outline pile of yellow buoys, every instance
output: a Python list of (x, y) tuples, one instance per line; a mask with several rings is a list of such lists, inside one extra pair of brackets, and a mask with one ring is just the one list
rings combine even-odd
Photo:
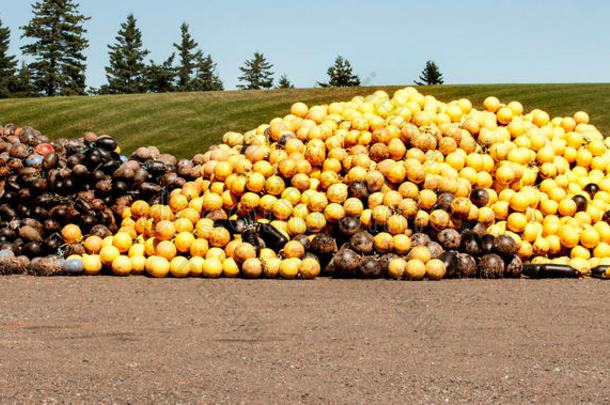
[[(461, 99), (445, 103), (407, 87), (390, 96), (383, 91), (346, 101), (308, 107), (296, 102), (287, 114), (246, 133), (229, 132), (203, 155), (202, 176), (171, 191), (165, 205), (137, 200), (124, 212), (118, 233), (108, 237), (86, 236), (81, 239), (86, 253), (66, 258), (77, 269), (80, 263), (85, 274), (96, 274), (106, 268), (118, 275), (146, 273), (157, 278), (166, 276), (314, 278), (319, 275), (421, 279), (440, 279), (444, 277), (520, 277), (525, 265), (552, 265), (548, 269), (573, 270), (570, 274), (587, 275), (591, 269), (610, 264), (610, 227), (607, 215), (610, 205), (610, 143), (589, 121), (589, 116), (581, 111), (566, 117), (553, 117), (538, 108), (527, 112), (517, 100), (504, 103), (492, 96), (484, 100), (482, 109), (475, 109), (469, 100)], [(80, 235), (72, 224), (63, 229), (67, 243)]]

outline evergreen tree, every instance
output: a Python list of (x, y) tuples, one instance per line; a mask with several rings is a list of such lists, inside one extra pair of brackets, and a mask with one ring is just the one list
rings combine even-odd
[(351, 87), (360, 85), (360, 80), (358, 76), (353, 73), (353, 69), (349, 61), (341, 56), (337, 56), (333, 66), (329, 67), (327, 73), (330, 79), (328, 83), (318, 82), (318, 85), (325, 87)]
[(143, 92), (146, 86), (145, 81), (146, 67), (144, 59), (148, 54), (148, 50), (143, 49), (142, 38), (142, 34), (140, 30), (136, 25), (136, 20), (133, 14), (129, 14), (126, 21), (121, 24), (121, 28), (115, 38), (117, 43), (108, 46), (109, 50), (110, 66), (105, 68), (108, 84), (109, 92), (113, 94), (127, 94)]
[(428, 60), (423, 71), (419, 76), (419, 81), (414, 81), (415, 84), (420, 86), (425, 85), (440, 85), (444, 83), (443, 77), (438, 67), (434, 61)]
[(177, 87), (179, 91), (194, 91), (193, 74), (197, 67), (203, 57), (203, 52), (197, 48), (198, 46), (197, 42), (193, 39), (189, 32), (189, 26), (185, 21), (181, 26), (181, 40), (180, 44), (174, 43), (173, 46), (177, 49), (179, 57), (179, 64), (177, 68), (177, 76), (178, 80)]
[(194, 91), (221, 91), (224, 89), (223, 84), (216, 72), (216, 63), (214, 63), (209, 53), (208, 55), (199, 59), (196, 69), (195, 76), (192, 86)]
[(21, 27), (24, 32), (22, 37), (31, 38), (34, 42), (26, 45), (21, 48), (24, 54), (33, 56), (35, 60), (29, 64), (36, 90), (49, 96), (62, 95), (80, 95), (85, 94), (85, 80), (86, 58), (83, 52), (88, 46), (88, 41), (83, 35), (87, 32), (83, 25), (91, 17), (86, 17), (78, 11), (79, 5), (72, 0), (39, 0), (32, 5), (33, 17), (26, 26)]
[(22, 62), (21, 67), (17, 72), (12, 81), (10, 87), (11, 97), (34, 97), (38, 94), (32, 80), (32, 75), (28, 65)]
[(96, 95), (106, 95), (111, 94), (110, 88), (108, 84), (104, 84), (99, 87), (100, 88), (91, 87), (87, 90), (88, 94), (95, 96)]
[(16, 64), (15, 56), (8, 56), (8, 50), (10, 39), (10, 28), (2, 26), (2, 22), (0, 19), (0, 98), (6, 98), (11, 96), (11, 86), (14, 79)]
[(276, 87), (278, 89), (285, 89), (294, 88), (294, 86), (289, 80), (286, 75), (287, 74), (283, 74), (280, 78)]
[(274, 66), (268, 62), (262, 53), (256, 51), (253, 58), (245, 61), (244, 66), (239, 68), (243, 73), (238, 80), (245, 83), (237, 85), (237, 88), (244, 90), (249, 90), (268, 89), (272, 87), (273, 83), (273, 73), (270, 69)]
[(146, 69), (146, 91), (156, 93), (171, 92), (175, 90), (175, 84), (176, 70), (173, 66), (175, 55), (173, 53), (170, 57), (160, 64), (156, 64), (152, 59)]
[(181, 30), (181, 40), (180, 44), (175, 43), (173, 44), (178, 52), (179, 58), (179, 64), (176, 69), (177, 81), (177, 90), (182, 91), (206, 91), (223, 90), (223, 84), (215, 70), (217, 65), (213, 61), (211, 55), (204, 56), (203, 51), (198, 48), (198, 44), (192, 37), (189, 32), (189, 24), (183, 23), (180, 28)]

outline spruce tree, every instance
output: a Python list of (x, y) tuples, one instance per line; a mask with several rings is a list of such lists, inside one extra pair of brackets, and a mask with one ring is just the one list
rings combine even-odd
[(22, 38), (29, 38), (35, 41), (20, 48), (25, 55), (33, 56), (34, 61), (29, 64), (36, 90), (49, 96), (62, 95), (84, 95), (86, 90), (85, 80), (86, 58), (83, 52), (88, 46), (88, 41), (84, 36), (85, 32), (84, 23), (91, 18), (86, 17), (79, 12), (79, 4), (71, 0), (39, 0), (32, 5), (33, 17), (27, 25), (22, 27), (23, 31)]
[(143, 49), (141, 30), (136, 25), (136, 20), (133, 14), (129, 14), (126, 21), (121, 24), (121, 28), (115, 38), (117, 43), (108, 46), (109, 50), (110, 66), (105, 68), (109, 92), (113, 94), (129, 94), (143, 92), (146, 86), (145, 80), (146, 68), (144, 59), (150, 51)]
[(237, 84), (237, 88), (244, 90), (249, 90), (268, 89), (272, 87), (273, 83), (273, 73), (270, 69), (274, 66), (267, 61), (263, 54), (259, 52), (255, 52), (253, 58), (245, 61), (244, 66), (239, 68), (242, 72), (244, 74), (237, 79), (245, 84)]
[(111, 92), (108, 84), (104, 84), (99, 87), (100, 88), (90, 87), (87, 92), (91, 95), (107, 95), (111, 94)]
[(334, 65), (328, 68), (327, 73), (330, 79), (328, 83), (318, 82), (318, 85), (325, 87), (351, 87), (360, 85), (360, 80), (358, 76), (353, 73), (353, 69), (349, 61), (341, 56), (337, 56), (335, 60)]
[(176, 90), (183, 91), (206, 91), (223, 90), (223, 85), (216, 71), (216, 65), (209, 54), (205, 56), (203, 51), (198, 48), (198, 44), (192, 37), (189, 32), (189, 24), (183, 23), (180, 28), (181, 30), (181, 42), (173, 44), (178, 52), (179, 58), (179, 62), (176, 68), (177, 82)]
[(12, 81), (10, 87), (11, 97), (34, 97), (39, 94), (34, 86), (32, 79), (32, 75), (28, 65), (22, 62), (21, 67), (17, 72)]
[(15, 69), (17, 63), (14, 56), (8, 56), (8, 50), (10, 39), (10, 28), (2, 26), (2, 22), (0, 19), (0, 98), (6, 98), (11, 96), (11, 90), (12, 82), (14, 81)]
[(428, 60), (423, 71), (419, 76), (419, 81), (414, 81), (415, 84), (420, 86), (425, 85), (440, 85), (444, 83), (443, 77), (438, 67), (434, 61)]
[(193, 81), (193, 90), (198, 91), (221, 91), (224, 89), (223, 84), (216, 72), (216, 63), (214, 63), (209, 53), (208, 55), (199, 59), (196, 69), (195, 77)]
[(197, 68), (198, 65), (203, 57), (203, 52), (197, 48), (198, 46), (197, 42), (193, 39), (189, 32), (189, 25), (185, 22), (180, 26), (181, 34), (181, 40), (180, 44), (174, 43), (173, 45), (178, 52), (179, 60), (179, 64), (177, 68), (177, 89), (181, 91), (194, 91), (193, 74)]
[(285, 89), (294, 88), (294, 86), (287, 77), (286, 73), (285, 75), (284, 73), (280, 78), (276, 87), (278, 89)]
[(175, 55), (174, 53), (170, 57), (160, 64), (156, 64), (152, 59), (146, 69), (146, 91), (149, 92), (158, 93), (171, 92), (175, 90), (175, 84), (176, 70), (173, 66)]

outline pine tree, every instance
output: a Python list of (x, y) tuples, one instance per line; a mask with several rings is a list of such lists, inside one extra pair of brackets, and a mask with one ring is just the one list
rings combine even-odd
[(245, 61), (244, 66), (239, 68), (243, 73), (243, 75), (239, 77), (239, 81), (246, 83), (237, 85), (237, 88), (244, 90), (249, 90), (268, 89), (272, 87), (273, 83), (273, 73), (270, 69), (274, 66), (268, 62), (262, 53), (256, 51), (253, 58)]
[(295, 87), (288, 79), (286, 74), (283, 74), (280, 78), (276, 87), (278, 89), (288, 89), (293, 88)]
[(62, 95), (80, 95), (85, 94), (85, 80), (86, 58), (83, 52), (88, 46), (88, 41), (83, 35), (87, 32), (83, 25), (91, 17), (86, 17), (78, 11), (79, 5), (72, 0), (38, 0), (32, 6), (34, 16), (26, 26), (21, 27), (24, 32), (22, 37), (31, 38), (34, 42), (26, 45), (21, 48), (24, 54), (33, 56), (35, 60), (29, 64), (36, 90), (49, 96)]
[(415, 84), (420, 86), (425, 85), (440, 85), (444, 83), (443, 77), (438, 67), (434, 61), (428, 60), (423, 71), (419, 76), (419, 81), (414, 81)]
[(173, 46), (177, 49), (179, 57), (179, 64), (177, 68), (177, 75), (178, 79), (177, 88), (181, 91), (194, 91), (193, 74), (197, 67), (203, 57), (203, 52), (197, 48), (198, 46), (197, 42), (193, 39), (189, 32), (189, 26), (185, 21), (181, 26), (181, 40), (180, 44), (174, 43)]
[(353, 69), (349, 61), (341, 56), (337, 56), (333, 66), (329, 67), (327, 73), (330, 79), (328, 83), (318, 82), (318, 85), (325, 87), (351, 87), (360, 85), (360, 80), (358, 76), (353, 73)]
[(100, 95), (107, 95), (111, 94), (110, 88), (108, 84), (104, 84), (99, 87), (100, 88), (91, 87), (87, 90), (88, 94), (93, 96)]
[(223, 90), (223, 85), (216, 71), (217, 64), (213, 61), (211, 55), (204, 56), (204, 52), (198, 48), (198, 44), (192, 37), (189, 32), (189, 24), (183, 23), (180, 28), (181, 30), (181, 40), (180, 44), (174, 43), (173, 45), (178, 52), (179, 58), (179, 64), (176, 69), (178, 82), (176, 88), (180, 91), (206, 91)]
[(2, 22), (0, 19), (0, 98), (6, 98), (11, 96), (11, 86), (14, 79), (16, 64), (15, 56), (8, 56), (8, 50), (10, 39), (10, 28), (2, 26)]
[(32, 79), (32, 75), (28, 65), (22, 62), (21, 67), (13, 78), (10, 88), (11, 96), (14, 97), (34, 97), (39, 94), (36, 90), (33, 83)]
[(160, 64), (156, 64), (152, 59), (146, 69), (146, 91), (156, 93), (171, 92), (175, 90), (175, 84), (176, 70), (173, 66), (175, 55), (173, 53), (170, 57)]
[(216, 63), (214, 63), (209, 53), (207, 56), (200, 58), (197, 64), (195, 75), (192, 86), (194, 91), (222, 91), (224, 88), (223, 84), (216, 72)]
[(144, 60), (150, 51), (143, 49), (142, 34), (140, 30), (136, 25), (136, 20), (133, 14), (129, 14), (126, 21), (121, 24), (121, 28), (115, 38), (117, 43), (108, 46), (109, 50), (110, 66), (105, 68), (109, 91), (113, 94), (129, 94), (141, 92), (145, 91), (145, 80), (146, 66)]

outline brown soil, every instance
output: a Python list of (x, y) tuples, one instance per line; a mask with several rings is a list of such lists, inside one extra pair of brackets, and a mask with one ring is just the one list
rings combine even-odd
[(25, 402), (58, 402), (285, 403), (452, 403), (456, 402), (499, 403), (606, 403), (610, 401), (610, 312), (607, 304), (610, 282), (594, 280), (528, 280), (412, 282), (319, 279), (314, 281), (169, 279), (155, 280), (143, 277), (38, 278), (17, 276), (0, 278), (0, 403)]

